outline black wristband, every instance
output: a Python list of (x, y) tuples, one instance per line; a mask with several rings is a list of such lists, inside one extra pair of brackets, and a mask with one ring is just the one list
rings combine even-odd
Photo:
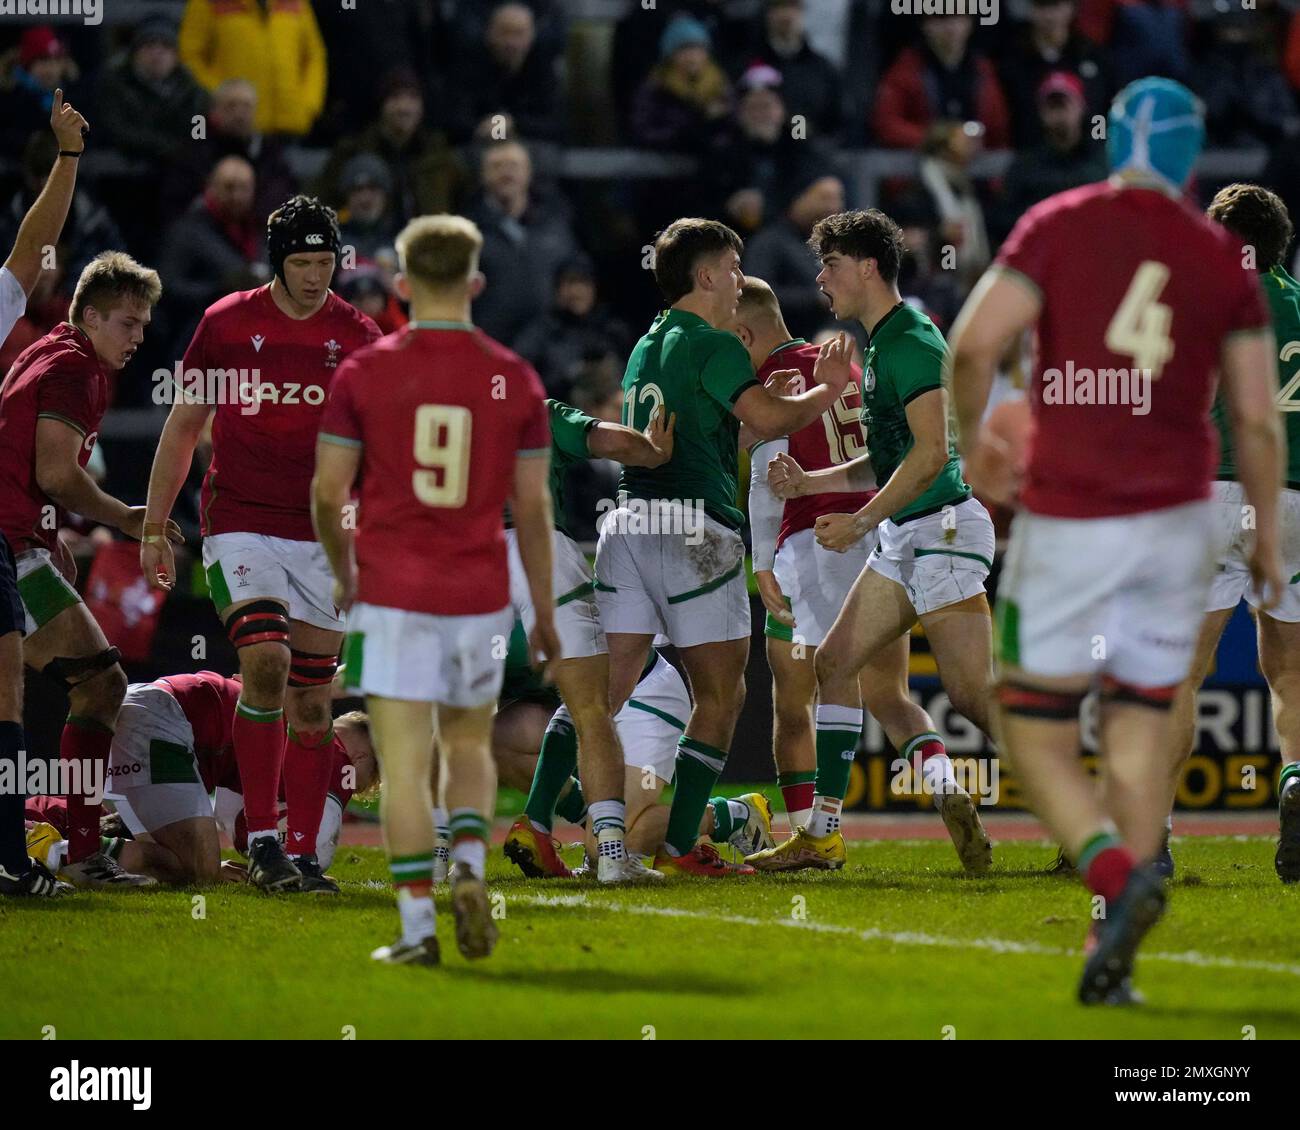
[(80, 157), (84, 151), (72, 151), (60, 150), (58, 155), (61, 157), (70, 157), (75, 159)]

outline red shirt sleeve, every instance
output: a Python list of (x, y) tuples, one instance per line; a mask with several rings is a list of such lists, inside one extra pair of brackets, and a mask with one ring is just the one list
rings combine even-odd
[(350, 359), (342, 364), (331, 383), (327, 402), (322, 416), (319, 434), (343, 441), (349, 445), (358, 446), (362, 445), (362, 433), (361, 422), (355, 401), (352, 377), (355, 367)]
[(1029, 209), (1020, 219), (1002, 245), (995, 259), (995, 265), (1007, 268), (1027, 278), (1042, 291), (1050, 274), (1050, 254), (1052, 242), (1047, 236), (1045, 218), (1051, 214), (1040, 205)]
[(99, 422), (94, 419), (90, 393), (92, 376), (76, 364), (61, 362), (40, 376), (37, 386), (37, 416), (57, 419), (68, 423), (84, 436), (97, 428)]

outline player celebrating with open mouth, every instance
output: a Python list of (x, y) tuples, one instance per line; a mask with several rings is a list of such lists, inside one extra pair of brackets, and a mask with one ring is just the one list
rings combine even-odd
[[(213, 600), (238, 655), (243, 686), (234, 724), (234, 744), (244, 791), (249, 832), (249, 882), (268, 892), (337, 893), (339, 887), (323, 874), (314, 852), (331, 774), (331, 690), (344, 624), (332, 597), (329, 565), (311, 527), (310, 488), (318, 426), (329, 386), (342, 359), (381, 335), (376, 323), (329, 290), (341, 247), (336, 214), (310, 196), (294, 196), (268, 219), (268, 250), (277, 277), (267, 286), (226, 296), (207, 309), (183, 358), (186, 375), (164, 428), (151, 472), (142, 568), (151, 586), (171, 588), (176, 574), (170, 547), (158, 535), (185, 478), (201, 431), (212, 416), (212, 459), (202, 489), (203, 558)], [(277, 836), (277, 801), (282, 772), (288, 808), (288, 857)], [(214, 377), (233, 371), (241, 375), (237, 389)], [(208, 383), (201, 389), (188, 376), (196, 370)]]
[[(907, 696), (905, 654), (898, 645), (919, 618), (930, 642), (945, 690), (955, 709), (988, 734), (991, 681), (991, 621), (983, 583), (992, 565), (995, 539), (991, 519), (964, 480), (948, 430), (943, 371), (948, 347), (927, 315), (902, 301), (897, 283), (903, 245), (900, 227), (880, 211), (838, 213), (818, 222), (809, 241), (824, 266), (817, 280), (838, 318), (856, 318), (870, 333), (862, 374), (862, 409), (869, 453), (837, 466), (809, 473), (787, 454), (778, 454), (770, 466), (769, 483), (780, 498), (861, 490), (875, 482), (879, 491), (856, 513), (822, 513), (813, 526), (819, 547), (845, 552), (876, 530), (880, 539), (816, 655), (819, 742), (830, 756), (818, 756), (818, 787), (809, 823), (789, 840), (749, 862), (767, 869), (834, 865), (845, 857), (838, 819), (849, 780), (847, 766), (833, 772), (834, 752), (855, 749), (862, 724), (858, 680), (865, 667), (874, 668), (869, 706), (903, 760), (920, 764), (921, 786), (932, 794), (966, 871), (983, 874), (991, 864), (991, 847), (972, 798), (956, 781), (951, 761), (929, 715)], [(832, 360), (847, 376), (851, 362), (840, 352)]]

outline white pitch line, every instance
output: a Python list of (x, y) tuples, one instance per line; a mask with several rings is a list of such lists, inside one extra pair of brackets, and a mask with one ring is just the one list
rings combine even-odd
[[(904, 946), (911, 946), (985, 950), (993, 953), (1061, 957), (1081, 957), (1083, 951), (999, 938), (957, 938), (911, 931), (901, 932), (781, 918), (768, 919), (648, 905), (590, 901), (586, 894), (565, 895), (514, 895), (515, 900), (539, 907), (577, 907), (606, 912), (696, 920), (728, 925), (757, 926), (775, 926), (854, 938), (864, 942), (884, 942)], [(1276, 973), (1300, 977), (1300, 965), (1278, 962), (1235, 958), (1189, 951), (1185, 952), (1141, 952), (1142, 961), (1162, 961), (1200, 967)]]

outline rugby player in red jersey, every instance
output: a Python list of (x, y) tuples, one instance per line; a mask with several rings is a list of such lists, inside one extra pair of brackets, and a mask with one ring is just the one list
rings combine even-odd
[[(152, 880), (126, 873), (100, 850), (96, 808), (116, 719), (127, 685), (119, 657), (73, 587), (75, 567), (57, 535), (69, 511), (139, 538), (144, 525), (144, 506), (132, 507), (104, 493), (86, 472), (109, 396), (108, 373), (122, 370), (140, 345), (162, 288), (157, 274), (123, 253), (109, 251), (94, 258), (81, 274), (70, 306), (69, 318), (19, 355), (0, 390), (0, 531), (16, 553), (16, 575), (24, 622), (23, 662), (66, 687), (71, 709), (60, 741), (60, 757), (70, 769), (69, 846), (62, 876), (74, 884), (94, 887), (148, 885)], [(159, 527), (159, 541), (181, 537), (173, 523)]]
[[(854, 364), (850, 381), (839, 398), (822, 416), (791, 435), (752, 442), (749, 504), (755, 581), (768, 614), (765, 629), (767, 658), (773, 675), (773, 751), (791, 832), (807, 824), (812, 810), (817, 764), (810, 711), (817, 696), (813, 657), (869, 555), (871, 543), (865, 539), (840, 555), (816, 546), (812, 528), (821, 513), (858, 509), (869, 499), (867, 493), (810, 495), (784, 501), (774, 496), (767, 483), (768, 465), (778, 452), (786, 452), (808, 471), (829, 468), (865, 453), (861, 425), (860, 368)], [(749, 353), (758, 379), (764, 382), (776, 371), (796, 367), (810, 386), (820, 347), (790, 337), (775, 294), (765, 281), (747, 275), (742, 286), (734, 328)], [(906, 637), (900, 641), (905, 656)]]
[[(109, 761), (106, 797), (133, 838), (119, 842), (115, 856), (120, 864), (165, 883), (200, 883), (244, 876), (240, 871), (222, 868), (218, 827), (223, 827), (238, 850), (247, 853), (241, 782), (233, 750), (232, 728), (242, 684), (214, 671), (164, 676), (152, 682), (131, 684), (120, 711)], [(326, 814), (314, 848), (324, 871), (329, 867), (337, 842), (344, 809), (354, 793), (366, 791), (378, 778), (365, 713), (353, 711), (336, 719), (329, 754), (331, 774)], [(40, 829), (28, 841), (33, 850), (46, 857), (55, 833), (66, 836), (66, 818), (59, 803), (29, 804), (27, 818), (48, 823), (56, 830)]]
[[(535, 617), (529, 645), (533, 656), (553, 660), (561, 654), (553, 613), (548, 414), (542, 384), (530, 365), (471, 325), (470, 303), (485, 281), (476, 269), (483, 238), (472, 221), (441, 214), (416, 219), (398, 236), (399, 294), (411, 301), (411, 324), (345, 362), (334, 382), (321, 428), (313, 493), (315, 525), (336, 577), (335, 602), (350, 612), (345, 657), (347, 683), (366, 694), (375, 744), (387, 783), (380, 812), (401, 921), (400, 939), (371, 953), (377, 961), (432, 965), (440, 960), (431, 894), (435, 837), (431, 772), (435, 725), (442, 767), (441, 802), (449, 811), (452, 860), (450, 879), (458, 947), (465, 957), (485, 957), (496, 943), (484, 881), (486, 843), (495, 806), (496, 776), (490, 748), (491, 726), (513, 622), (503, 511), (509, 500)], [(350, 498), (360, 477), (359, 525), (350, 521)]]
[[(159, 443), (151, 475), (142, 569), (151, 586), (171, 588), (175, 570), (170, 548), (157, 535), (189, 470), (196, 442), (211, 415), (213, 456), (202, 489), (203, 559), (213, 600), (239, 656), (243, 685), (233, 734), (247, 803), (251, 883), (269, 892), (338, 893), (313, 855), (329, 779), (330, 691), (344, 624), (331, 596), (332, 577), (311, 525), (310, 488), (317, 431), (329, 386), (342, 359), (381, 336), (375, 323), (329, 290), (341, 240), (334, 212), (309, 196), (294, 196), (268, 219), (268, 250), (277, 277), (267, 286), (226, 296), (207, 309), (185, 354), (181, 386)], [(287, 857), (276, 835), (276, 802), (282, 771), (289, 810)]]
[[(1130, 981), (1136, 949), (1165, 908), (1164, 881), (1154, 867), (1168, 807), (1167, 763), (1174, 736), (1169, 708), (1192, 663), (1214, 566), (1209, 495), (1217, 448), (1210, 412), (1218, 368), (1230, 417), (1238, 474), (1258, 524), (1249, 568), (1266, 609), (1282, 591), (1277, 530), (1282, 447), (1276, 409), (1276, 352), (1256, 273), (1245, 266), (1239, 242), (1182, 198), (1204, 135), (1202, 107), (1186, 88), (1167, 79), (1143, 79), (1119, 92), (1107, 126), (1112, 177), (1050, 198), (1026, 212), (966, 304), (954, 333), (954, 398), (962, 444), (968, 452), (982, 442), (979, 423), (998, 360), (1014, 337), (1037, 326), (1040, 364), (1029, 393), (1035, 428), (999, 594), (997, 614), (1001, 743), (1039, 816), (1074, 860), (1103, 915), (1094, 924), (1078, 996), (1085, 1003), (1122, 1004), (1136, 999)], [(1100, 681), (1100, 744), (1107, 771), (1101, 794), (1079, 761), (1079, 704), (1094, 681)]]
[[(54, 91), (50, 122), (60, 148), (45, 187), (20, 224), (12, 251), (0, 270), (0, 342), (5, 340), (21, 317), (43, 269), (46, 248), (57, 244), (73, 197), (79, 161), (88, 127), (83, 116), (63, 100), (61, 88)], [(24, 748), (22, 639), (25, 632), (25, 616), (18, 590), (12, 548), (0, 532), (0, 765), (10, 763), (16, 774), (19, 755)], [(0, 794), (0, 895), (46, 897), (68, 891), (44, 866), (34, 866), (25, 851), (23, 830), (23, 791), (17, 790)]]

